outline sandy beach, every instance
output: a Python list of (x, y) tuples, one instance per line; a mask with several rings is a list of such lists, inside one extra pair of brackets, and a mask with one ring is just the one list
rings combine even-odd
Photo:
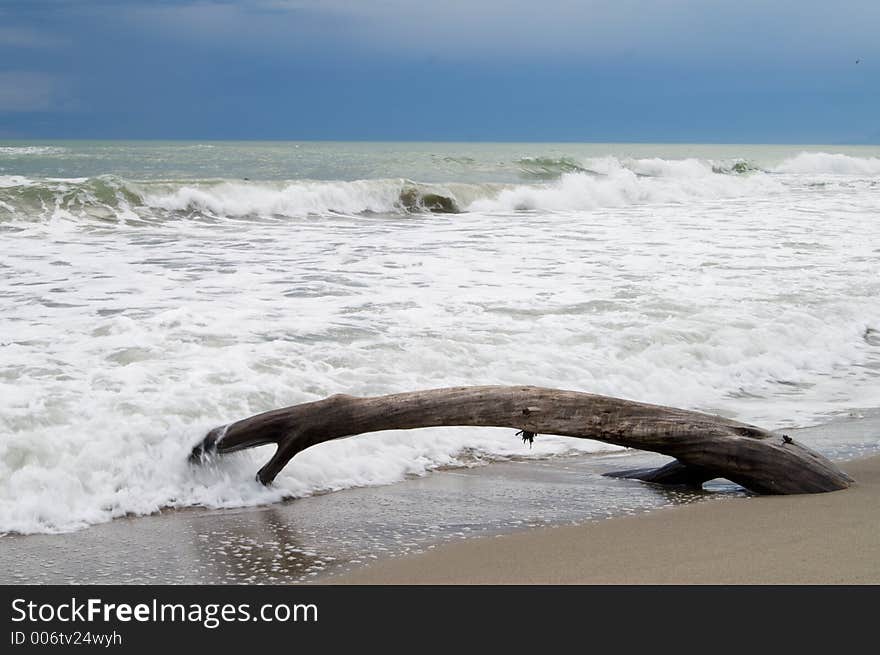
[(348, 574), (321, 581), (350, 584), (846, 584), (880, 583), (880, 455), (843, 463), (842, 467), (858, 482), (849, 489), (833, 493), (793, 496), (734, 498), (662, 509), (642, 515), (448, 543), (426, 553), (380, 561)]

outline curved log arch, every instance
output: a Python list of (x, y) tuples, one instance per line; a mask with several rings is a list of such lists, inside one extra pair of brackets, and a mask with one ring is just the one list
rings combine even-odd
[(294, 455), (322, 442), (369, 432), (441, 426), (507, 427), (520, 430), (526, 440), (541, 433), (591, 439), (672, 456), (678, 460), (657, 470), (623, 472), (616, 475), (665, 484), (686, 484), (697, 486), (716, 477), (724, 477), (758, 494), (789, 494), (827, 492), (847, 488), (853, 480), (822, 456), (785, 435), (777, 435), (760, 428), (718, 416), (592, 394), (528, 386), (477, 386), (427, 390), (365, 398), (341, 395), (266, 412), (211, 430), (189, 455), (194, 463), (213, 453), (226, 453), (270, 443), (278, 444), (276, 452), (257, 474), (258, 481), (269, 485)]

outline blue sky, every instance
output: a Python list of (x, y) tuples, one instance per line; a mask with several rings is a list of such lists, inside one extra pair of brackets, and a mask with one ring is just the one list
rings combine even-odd
[(443, 2), (392, 0), (0, 0), (0, 138), (112, 138), (457, 140), (880, 143), (880, 1), (857, 0), (839, 2), (731, 0), (447, 0)]

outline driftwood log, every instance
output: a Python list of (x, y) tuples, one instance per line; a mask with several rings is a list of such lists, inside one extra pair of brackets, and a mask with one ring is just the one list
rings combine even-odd
[(343, 395), (266, 412), (212, 430), (192, 450), (190, 461), (197, 462), (214, 453), (227, 453), (267, 444), (277, 444), (276, 452), (257, 474), (258, 481), (269, 485), (292, 457), (305, 449), (330, 440), (369, 432), (439, 426), (487, 426), (515, 428), (526, 441), (541, 433), (589, 439), (669, 455), (676, 460), (658, 469), (626, 471), (611, 474), (660, 484), (700, 487), (707, 480), (724, 477), (758, 494), (790, 494), (828, 492), (848, 487), (852, 480), (826, 458), (787, 436), (714, 415), (585, 393), (527, 386), (479, 386), (437, 389), (365, 398)]

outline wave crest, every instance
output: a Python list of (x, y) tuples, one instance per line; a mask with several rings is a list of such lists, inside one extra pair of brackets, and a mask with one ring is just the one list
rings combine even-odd
[(25, 156), (54, 155), (64, 154), (68, 152), (66, 148), (54, 146), (0, 146), (0, 156), (6, 156), (10, 157)]
[(505, 188), (493, 197), (480, 199), (469, 205), (468, 210), (486, 212), (528, 210), (565, 211), (620, 207), (637, 204), (660, 204), (761, 195), (784, 191), (784, 185), (761, 172), (750, 176), (718, 174), (708, 162), (694, 159), (682, 160), (647, 159), (623, 160), (611, 157), (591, 161), (589, 166), (595, 173), (568, 173), (552, 183), (543, 185), (522, 185)]
[(65, 219), (157, 220), (206, 217), (213, 218), (277, 217), (292, 218), (333, 215), (437, 213), (458, 213), (463, 203), (490, 192), (489, 185), (452, 185), (452, 189), (442, 185), (423, 184), (404, 180), (375, 180), (315, 182), (307, 181), (284, 182), (218, 181), (192, 182), (132, 182), (113, 176), (101, 176), (96, 178), (35, 180), (20, 176), (0, 176), (0, 219), (34, 221)]
[(593, 172), (582, 164), (570, 157), (524, 157), (515, 162), (518, 167), (522, 176), (535, 179), (554, 179), (566, 173), (577, 172), (589, 173)]
[[(763, 171), (756, 163), (742, 159), (729, 160), (596, 157), (578, 161), (568, 158), (539, 157), (518, 159), (517, 166), (534, 180), (527, 183), (424, 183), (401, 178), (321, 181), (177, 180), (135, 182), (111, 175), (76, 179), (28, 178), (18, 175), (0, 176), (0, 221), (42, 221), (55, 219), (148, 222), (185, 219), (299, 218), (340, 215), (484, 212), (506, 212), (523, 210), (576, 211), (644, 204), (667, 204), (774, 195), (805, 186), (847, 184), (853, 179), (880, 176), (880, 158), (803, 152)], [(826, 179), (828, 175), (840, 176), (840, 182)]]
[(814, 152), (803, 152), (793, 157), (787, 159), (773, 169), (773, 172), (795, 174), (825, 174), (844, 175), (867, 176), (871, 177), (880, 176), (880, 158), (874, 157), (857, 157), (836, 153)]

